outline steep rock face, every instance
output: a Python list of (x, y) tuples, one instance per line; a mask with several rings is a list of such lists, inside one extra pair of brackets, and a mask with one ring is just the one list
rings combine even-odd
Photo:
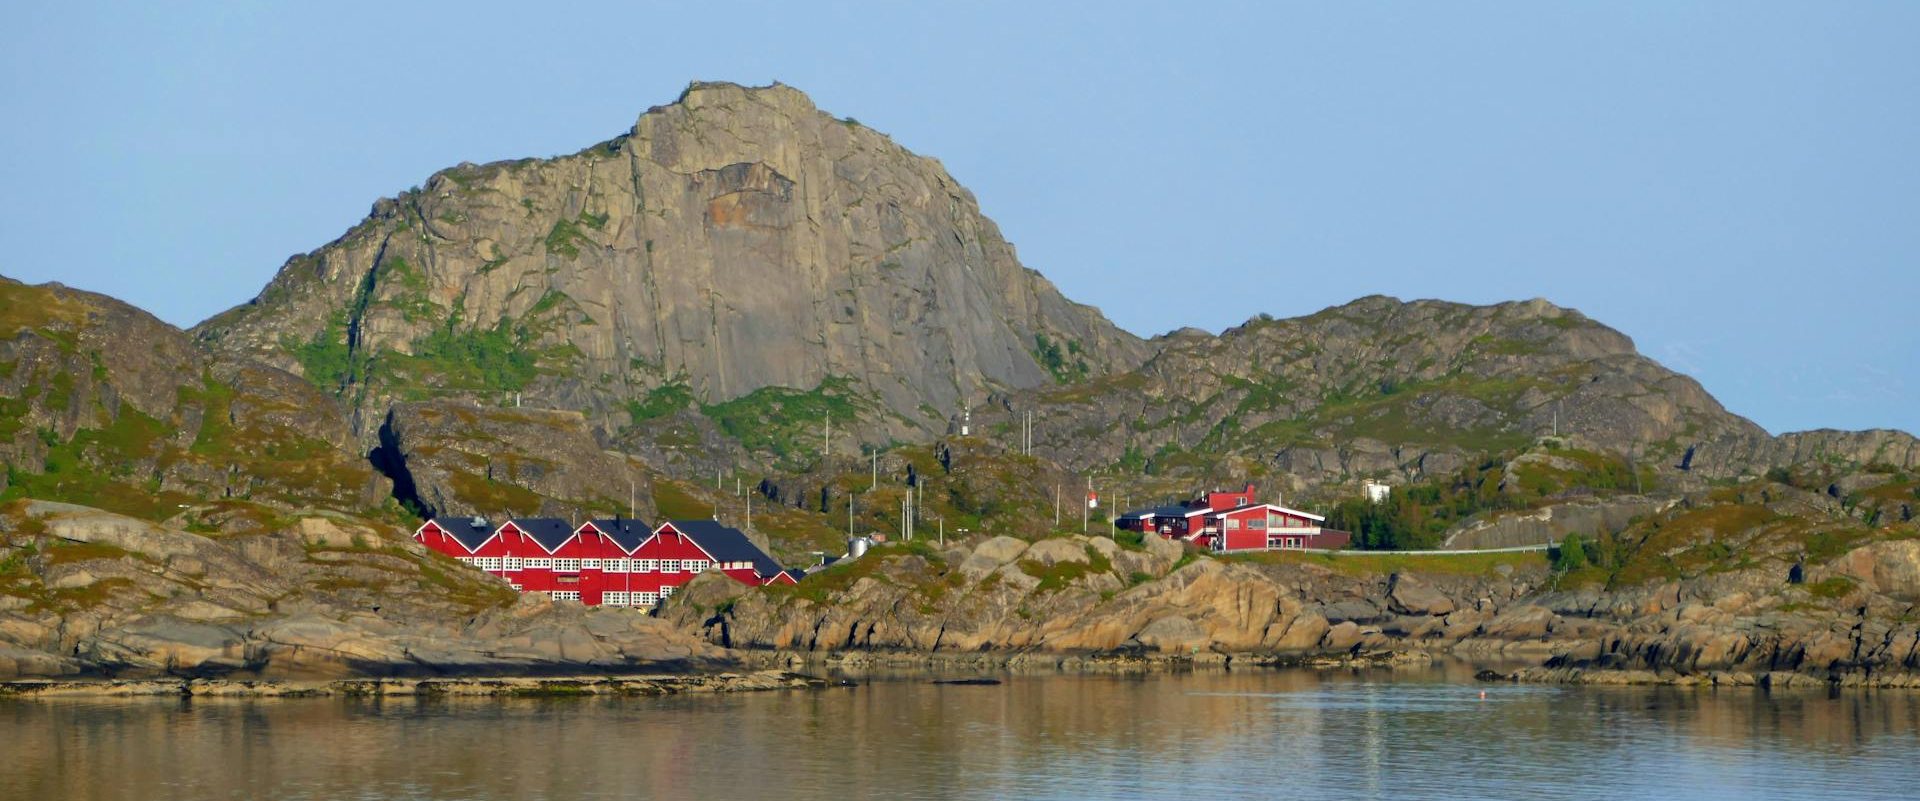
[(1012, 417), (1030, 409), (1036, 414), (1036, 450), (1079, 469), (1120, 464), (1132, 470), (1223, 478), (1274, 474), (1298, 491), (1372, 475), (1407, 481), (1443, 475), (1484, 454), (1519, 448), (1554, 432), (1630, 456), (1685, 483), (1763, 472), (1767, 467), (1825, 456), (1906, 467), (1920, 457), (1920, 443), (1904, 432), (1808, 432), (1775, 439), (1757, 425), (1728, 411), (1695, 381), (1640, 355), (1629, 338), (1570, 309), (1539, 300), (1484, 306), (1370, 297), (1301, 318), (1255, 320), (1217, 336), (1186, 329), (1155, 340), (1158, 351), (1139, 370), (1073, 385), (1018, 392), (974, 411), (982, 427), (1009, 425)]
[(560, 411), (482, 407), (451, 401), (396, 404), (381, 429), (375, 464), (387, 468), (396, 483), (396, 491), (423, 514), (480, 515), (498, 520), (513, 516), (553, 516), (579, 520), (592, 516), (635, 515), (646, 520), (654, 520), (651, 481), (641, 463), (629, 457), (600, 449), (580, 414)]
[[(667, 398), (717, 404), (775, 386), (803, 391), (846, 380), (881, 406), (868, 420), (895, 437), (942, 427), (947, 417), (991, 389), (1040, 386), (1064, 376), (1126, 370), (1145, 358), (1145, 343), (1113, 326), (1094, 309), (1069, 302), (1045, 279), (1022, 265), (974, 200), (935, 160), (914, 155), (873, 130), (824, 114), (794, 88), (695, 84), (676, 102), (644, 113), (629, 133), (567, 157), (449, 168), (399, 198), (379, 201), (370, 217), (334, 243), (289, 261), (256, 300), (204, 322), (194, 332), (213, 348), (278, 364), (350, 399), (363, 437), (373, 432), (390, 399), (456, 396), (494, 403), (519, 392), (533, 405), (585, 410), (592, 421), (614, 431), (632, 420), (625, 404)], [(1060, 354), (1043, 360), (1043, 342)]]

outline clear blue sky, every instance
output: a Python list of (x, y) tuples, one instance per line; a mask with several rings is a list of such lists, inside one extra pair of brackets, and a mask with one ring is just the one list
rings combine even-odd
[[(1777, 432), (1818, 426), (1920, 428), (1920, 64), (1920, 3), (1045, 3), (1028, 1), (941, 6), (570, 2), (537, 10), (477, 3), (120, 4), (13, 2), (0, 35), (0, 274), (109, 292), (184, 326), (253, 296), (287, 256), (329, 242), (386, 197), (453, 163), (570, 152), (623, 131), (644, 108), (672, 100), (690, 79), (784, 82), (942, 162), (976, 194), (1030, 266), (1143, 336), (1188, 324), (1216, 331), (1260, 312), (1291, 317), (1372, 293), (1481, 302), (1542, 296), (1623, 329), (1651, 356), (1699, 378), (1732, 409)], [(1204, 306), (1155, 309), (1175, 281), (1233, 285)]]

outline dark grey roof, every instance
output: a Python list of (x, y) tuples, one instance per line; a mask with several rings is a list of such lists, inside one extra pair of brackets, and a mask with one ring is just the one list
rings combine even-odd
[(472, 551), (483, 545), (492, 535), (497, 528), (489, 521), (476, 517), (436, 517), (430, 522), (457, 540), (467, 551)]
[(1175, 505), (1166, 505), (1133, 510), (1122, 515), (1120, 519), (1141, 519), (1148, 516), (1159, 517), (1182, 517), (1190, 510), (1186, 507)]
[(772, 577), (782, 570), (781, 566), (761, 549), (750, 541), (743, 532), (711, 520), (670, 521), (673, 528), (690, 538), (717, 561), (748, 561), (752, 563), (756, 572), (763, 577)]
[(629, 518), (590, 520), (593, 527), (607, 536), (622, 549), (630, 553), (652, 534), (653, 529), (643, 521)]
[(568, 521), (556, 518), (514, 518), (509, 521), (517, 528), (539, 543), (545, 550), (552, 552), (573, 535), (574, 528)]

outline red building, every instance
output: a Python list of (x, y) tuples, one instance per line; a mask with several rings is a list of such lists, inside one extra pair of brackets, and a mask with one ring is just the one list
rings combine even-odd
[(575, 528), (565, 521), (551, 518), (516, 518), (494, 528), (480, 518), (436, 518), (423, 524), (413, 537), (426, 546), (506, 580), (516, 591), (545, 593), (557, 600), (575, 600), (590, 605), (651, 607), (702, 572), (716, 571), (747, 584), (795, 583), (800, 571), (787, 571), (739, 531), (708, 520), (668, 522), (650, 531), (643, 522), (629, 519), (594, 520)]
[(1249, 484), (1239, 491), (1209, 491), (1184, 504), (1146, 508), (1122, 515), (1116, 522), (1120, 528), (1151, 533), (1221, 552), (1288, 549), (1338, 549), (1350, 545), (1349, 533), (1323, 528), (1324, 518), (1310, 513), (1258, 501), (1255, 485)]

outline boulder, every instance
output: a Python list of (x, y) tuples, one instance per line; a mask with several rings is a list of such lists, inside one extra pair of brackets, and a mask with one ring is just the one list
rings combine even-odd
[(994, 537), (983, 542), (973, 550), (972, 557), (991, 562), (995, 567), (1012, 562), (1028, 549), (1028, 542), (1004, 535)]
[(1167, 615), (1155, 619), (1140, 630), (1133, 638), (1144, 646), (1168, 653), (1181, 653), (1206, 648), (1211, 640), (1206, 631), (1187, 617), (1176, 615)]
[(1034, 561), (1049, 567), (1062, 563), (1074, 563), (1085, 564), (1090, 562), (1086, 545), (1079, 540), (1067, 538), (1056, 538), (1037, 542), (1027, 549), (1021, 559)]
[(1388, 594), (1389, 608), (1401, 614), (1442, 616), (1454, 611), (1455, 605), (1452, 600), (1409, 574), (1395, 573), (1390, 577)]

